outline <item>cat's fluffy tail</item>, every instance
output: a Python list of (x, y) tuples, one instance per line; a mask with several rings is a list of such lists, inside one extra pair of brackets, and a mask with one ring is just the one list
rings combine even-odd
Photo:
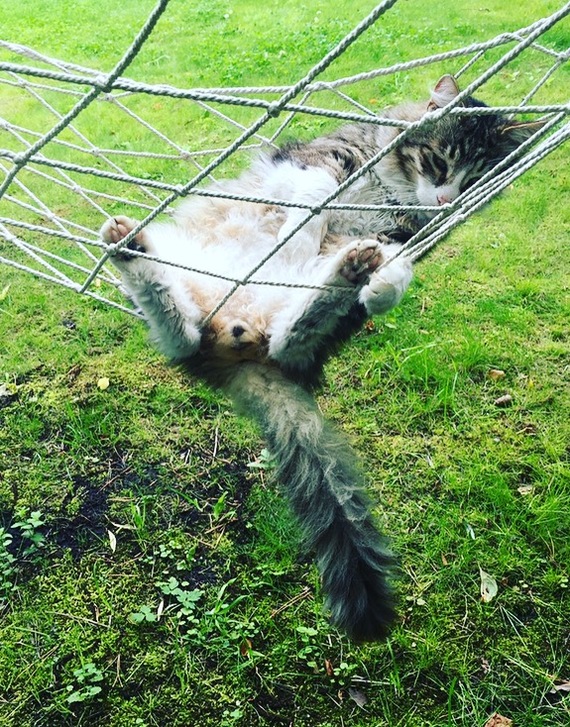
[(371, 517), (354, 454), (322, 417), (314, 400), (304, 389), (285, 377), (279, 370), (249, 362), (236, 368), (227, 388), (238, 405), (259, 422), (276, 461), (278, 478), (285, 487), (294, 511), (301, 525), (307, 547), (314, 551), (328, 607), (331, 611), (333, 622), (355, 640), (375, 640), (384, 637), (395, 615), (391, 593), (387, 580), (394, 565), (394, 558), (387, 549)]

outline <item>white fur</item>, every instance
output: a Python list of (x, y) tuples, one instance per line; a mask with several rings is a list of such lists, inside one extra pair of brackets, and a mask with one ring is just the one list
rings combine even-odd
[(420, 204), (427, 205), (436, 206), (452, 202), (458, 197), (461, 191), (461, 186), (465, 177), (466, 171), (460, 170), (451, 178), (447, 184), (436, 186), (424, 177), (419, 176), (417, 183), (417, 196)]
[[(331, 215), (325, 211), (294, 232), (307, 213), (306, 209), (265, 205), (224, 199), (195, 197), (182, 202), (170, 223), (151, 223), (138, 237), (140, 246), (150, 255), (158, 256), (163, 262), (156, 262), (140, 256), (117, 255), (115, 259), (129, 293), (145, 314), (155, 340), (164, 353), (175, 360), (194, 356), (202, 344), (202, 321), (234, 285), (233, 280), (243, 281), (264, 258), (268, 258), (245, 286), (241, 286), (212, 320), (218, 342), (239, 356), (252, 349), (258, 357), (262, 341), (268, 341), (267, 356), (283, 364), (288, 357), (310, 361), (321, 339), (332, 331), (336, 323), (356, 301), (364, 284), (360, 299), (370, 313), (384, 312), (399, 302), (412, 277), (410, 266), (396, 261), (375, 275), (374, 268), (390, 253), (374, 240), (354, 240), (349, 237), (327, 238), (321, 251)], [(223, 186), (230, 192), (278, 199), (313, 207), (335, 190), (336, 182), (326, 170), (283, 163), (277, 165), (262, 159), (240, 178)], [(126, 217), (108, 221), (101, 230), (104, 240), (117, 243), (136, 223)], [(282, 287), (278, 284), (308, 285), (312, 288)], [(311, 328), (310, 336), (301, 329), (304, 324)], [(231, 333), (237, 329), (245, 329), (242, 336)], [(313, 290), (314, 286), (331, 286), (323, 290)], [(254, 284), (263, 281), (277, 285)], [(366, 182), (359, 190), (366, 192)]]

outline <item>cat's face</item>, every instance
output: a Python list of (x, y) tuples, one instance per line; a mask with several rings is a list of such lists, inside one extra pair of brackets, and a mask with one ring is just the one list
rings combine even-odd
[(474, 146), (470, 150), (467, 143), (446, 143), (442, 139), (434, 138), (430, 142), (426, 141), (409, 149), (408, 160), (412, 167), (410, 176), (415, 182), (417, 197), (421, 205), (438, 206), (452, 202), (466, 189), (489, 170), (497, 161), (491, 159), (487, 148)]
[[(497, 114), (464, 116), (449, 115), (429, 126), (420, 129), (405, 140), (397, 153), (405, 175), (414, 185), (419, 204), (437, 207), (454, 201), (459, 195), (496, 165), (540, 127), (543, 122), (527, 123), (507, 120)], [(445, 76), (438, 82), (427, 107), (428, 113), (449, 104), (460, 92), (453, 77)], [(462, 104), (467, 107), (480, 107), (486, 105), (469, 96)]]

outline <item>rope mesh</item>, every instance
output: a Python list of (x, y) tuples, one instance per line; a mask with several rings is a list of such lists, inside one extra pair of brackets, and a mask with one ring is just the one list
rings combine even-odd
[[(234, 175), (245, 167), (254, 150), (275, 147), (293, 121), (302, 115), (340, 122), (382, 123), (403, 126), (400, 140), (424, 122), (406, 123), (383, 119), (362, 100), (374, 80), (444, 62), (448, 71), (461, 78), (464, 89), (452, 104), (430, 115), (432, 120), (447, 114), (525, 113), (529, 119), (548, 115), (549, 121), (535, 135), (451, 204), (440, 207), (437, 215), (398, 252), (416, 261), (453, 229), (539, 161), (570, 138), (570, 102), (540, 103), (540, 92), (547, 82), (561, 89), (560, 69), (570, 58), (570, 49), (558, 51), (541, 37), (570, 13), (570, 3), (563, 4), (558, 11), (523, 28), (443, 53), (439, 53), (344, 77), (337, 59), (398, 1), (384, 0), (293, 86), (190, 88), (136, 82), (123, 75), (168, 6), (168, 0), (160, 0), (117, 66), (107, 73), (50, 57), (19, 44), (0, 39), (0, 103), (0, 168), (5, 175), (0, 185), (0, 262), (133, 313), (124, 303), (119, 279), (108, 262), (115, 246), (107, 247), (98, 237), (98, 229), (108, 215), (127, 214), (143, 220), (119, 245), (127, 244), (140, 229), (163, 212), (168, 212), (178, 198), (190, 194), (306, 208), (306, 218), (241, 280), (230, 280), (232, 287), (210, 315), (214, 314), (240, 286), (245, 284), (298, 229), (322, 209), (378, 209), (386, 206), (347, 205), (336, 202), (338, 195), (391, 151), (396, 141), (381, 151), (314, 208), (279, 200), (217, 192), (215, 180)], [(508, 98), (508, 104), (486, 108), (461, 108), (461, 101), (515, 61), (532, 71), (521, 99)], [(164, 107), (173, 108), (173, 118), (208, 119), (191, 141), (174, 126), (164, 127)], [(21, 108), (33, 105), (33, 128), (22, 126)], [(160, 115), (153, 111), (153, 104), (160, 104)]]

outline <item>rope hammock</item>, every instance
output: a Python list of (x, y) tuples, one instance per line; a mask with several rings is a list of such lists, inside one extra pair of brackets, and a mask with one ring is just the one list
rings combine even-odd
[[(413, 123), (383, 119), (361, 101), (358, 91), (371, 81), (444, 61), (457, 78), (469, 70), (471, 81), (451, 104), (429, 115), (432, 121), (447, 114), (525, 113), (531, 118), (546, 116), (547, 122), (535, 135), (449, 205), (443, 205), (437, 215), (398, 252), (417, 261), (444, 236), (570, 137), (569, 100), (549, 105), (534, 103), (540, 90), (570, 58), (570, 49), (561, 52), (545, 45), (541, 37), (570, 13), (570, 3), (528, 26), (450, 51), (377, 68), (356, 75), (323, 80), (322, 73), (334, 74), (337, 59), (398, 1), (384, 0), (295, 84), (286, 86), (190, 88), (136, 82), (123, 75), (168, 7), (168, 0), (160, 0), (118, 64), (108, 73), (53, 58), (8, 40), (0, 40), (0, 101), (6, 99), (6, 118), (0, 117), (0, 169), (5, 173), (0, 188), (0, 262), (137, 315), (124, 301), (120, 280), (108, 262), (114, 247), (100, 241), (98, 230), (109, 214), (133, 214), (144, 219), (119, 245), (126, 245), (141, 229), (180, 198), (190, 194), (300, 207), (286, 202), (216, 192), (216, 180), (240, 170), (254, 149), (275, 148), (283, 133), (299, 115), (349, 122), (395, 124), (404, 129), (398, 140), (383, 149), (316, 207), (306, 207), (306, 218), (280, 245), (288, 240), (311, 216), (325, 209), (379, 209), (371, 206), (338, 204), (335, 200), (347, 188), (425, 120)], [(486, 108), (462, 108), (461, 101), (523, 54), (538, 79), (515, 104)], [(228, 142), (203, 149), (204, 136), (193, 140), (193, 148), (153, 122), (153, 104), (184, 104), (184, 116), (195, 111), (219, 126), (213, 138)], [(21, 109), (24, 101), (40, 111), (34, 118), (34, 128), (27, 128), (8, 117), (11, 109)], [(233, 281), (232, 289), (209, 316), (214, 315), (231, 295), (263, 266), (265, 258), (245, 278)], [(398, 208), (427, 210), (426, 206)]]

